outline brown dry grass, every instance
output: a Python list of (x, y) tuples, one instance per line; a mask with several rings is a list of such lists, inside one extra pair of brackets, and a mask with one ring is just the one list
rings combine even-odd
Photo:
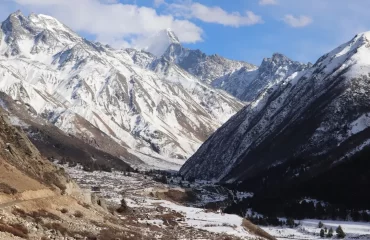
[(172, 201), (178, 203), (182, 203), (193, 202), (196, 200), (196, 196), (193, 191), (188, 190), (182, 191), (174, 189), (169, 189), (168, 191), (164, 192), (156, 192), (154, 196), (160, 199)]
[(0, 183), (0, 192), (10, 195), (13, 195), (17, 193), (18, 191), (14, 188), (5, 183)]
[(28, 231), (26, 227), (20, 224), (7, 224), (1, 221), (0, 222), (0, 232), (6, 232), (18, 237), (26, 239), (28, 239)]
[(45, 218), (52, 220), (58, 220), (62, 219), (58, 216), (52, 213), (45, 210), (41, 210), (30, 212), (26, 212), (22, 209), (15, 208), (12, 212), (15, 215), (19, 216), (23, 218), (28, 217), (32, 218), (38, 223), (42, 221), (42, 219), (47, 219)]
[(255, 225), (246, 219), (243, 219), (242, 226), (246, 228), (248, 231), (257, 236), (270, 240), (277, 240), (277, 239), (259, 227)]

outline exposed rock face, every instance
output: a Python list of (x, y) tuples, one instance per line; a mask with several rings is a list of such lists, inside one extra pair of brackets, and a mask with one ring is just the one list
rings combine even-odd
[(231, 73), (240, 69), (245, 68), (249, 70), (255, 70), (257, 67), (253, 65), (246, 62), (240, 61), (236, 61), (227, 59), (216, 54), (209, 56), (199, 50), (192, 50), (185, 48), (179, 43), (172, 43), (162, 57), (171, 62), (175, 63), (185, 70), (192, 74), (196, 76), (204, 82), (210, 84), (216, 79)]
[(312, 66), (312, 64), (305, 64), (291, 60), (282, 54), (276, 53), (270, 58), (265, 58), (258, 69), (252, 70), (245, 67), (239, 70), (217, 79), (212, 83), (213, 86), (224, 90), (244, 101), (250, 102), (254, 100), (268, 88), (292, 75), (293, 73), (302, 71)]
[[(213, 134), (185, 164), (180, 170), (181, 174), (185, 176), (231, 183), (240, 183), (245, 186), (258, 190), (271, 186), (299, 185), (298, 182), (308, 182), (322, 174), (332, 175), (333, 179), (329, 181), (323, 181), (329, 189), (336, 186), (334, 178), (343, 183), (343, 187), (363, 182), (362, 178), (367, 179), (362, 163), (365, 158), (357, 158), (367, 149), (370, 142), (370, 123), (369, 118), (370, 106), (367, 99), (370, 89), (370, 32), (358, 35), (352, 40), (320, 58), (312, 67), (304, 71), (296, 73), (284, 80), (278, 82), (265, 91), (254, 101), (248, 105)], [(347, 171), (348, 178), (337, 172), (346, 165), (351, 166)], [(363, 197), (359, 201), (370, 198), (359, 192), (355, 192)], [(355, 156), (360, 163), (352, 161)], [(348, 188), (350, 192), (355, 190)]]
[[(51, 163), (42, 157), (37, 149), (22, 131), (13, 126), (2, 109), (0, 109), (0, 166), (10, 166), (15, 167), (15, 171), (19, 171), (25, 175), (23, 179), (30, 178), (44, 185), (63, 192), (66, 190), (66, 186), (70, 181), (68, 177), (63, 170), (59, 169)], [(19, 185), (22, 181), (22, 178), (17, 178), (14, 176), (8, 181), (6, 175), (12, 174), (12, 170), (8, 172), (3, 169), (1, 171), (2, 178), (1, 179), (2, 184), (6, 184), (17, 190)], [(28, 185), (25, 181), (23, 184)]]
[[(4, 36), (0, 46), (0, 89), (14, 99), (27, 105), (30, 113), (42, 117), (66, 133), (75, 136), (96, 147), (101, 136), (115, 142), (122, 151), (111, 151), (107, 145), (101, 147), (104, 151), (133, 164), (141, 163), (132, 159), (139, 158), (148, 166), (153, 167), (177, 169), (200, 145), (207, 138), (230, 117), (242, 108), (243, 104), (234, 98), (203, 83), (197, 78), (180, 68), (171, 61), (160, 60), (150, 53), (131, 49), (117, 50), (105, 45), (88, 41), (82, 38), (57, 20), (49, 16), (33, 14), (27, 17), (17, 11), (1, 24), (0, 34)], [(174, 34), (168, 33), (167, 37), (171, 38), (171, 44), (179, 44)], [(120, 152), (127, 152), (120, 156)]]

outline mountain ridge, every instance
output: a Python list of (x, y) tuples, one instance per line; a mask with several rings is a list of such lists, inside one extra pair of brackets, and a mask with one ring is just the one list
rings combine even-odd
[[(326, 189), (337, 189), (336, 181), (341, 182), (347, 181), (345, 188), (347, 192), (362, 197), (353, 201), (342, 195), (335, 200), (335, 196), (339, 196), (340, 192), (330, 195), (332, 201), (348, 201), (345, 203), (364, 203), (369, 196), (351, 188), (352, 184), (359, 184), (361, 178), (366, 177), (366, 169), (360, 169), (357, 165), (352, 169), (348, 169), (348, 176), (356, 176), (351, 179), (336, 173), (334, 178), (330, 180), (324, 177), (331, 175), (345, 163), (354, 164), (353, 155), (359, 155), (368, 148), (370, 136), (369, 134), (368, 113), (370, 109), (365, 97), (370, 90), (370, 71), (368, 57), (370, 53), (370, 33), (366, 32), (358, 35), (353, 39), (321, 57), (311, 68), (293, 75), (264, 91), (257, 100), (248, 105), (213, 134), (183, 166), (179, 172), (184, 176), (190, 178), (201, 178), (218, 182), (231, 183), (257, 192), (262, 191), (265, 195), (270, 192), (281, 196), (288, 191), (307, 194), (316, 194), (323, 199), (329, 197), (311, 186), (318, 179), (325, 179)], [(281, 191), (280, 195), (278, 189), (295, 186), (294, 190)], [(358, 161), (366, 161), (363, 155)], [(357, 171), (358, 175), (353, 175), (352, 171)]]
[[(20, 12), (16, 12), (1, 24), (0, 71), (3, 76), (0, 85), (0, 89), (14, 99), (28, 105), (29, 111), (34, 114), (42, 116), (68, 134), (93, 139), (94, 134), (88, 131), (89, 127), (77, 127), (78, 118), (85, 119), (87, 124), (92, 124), (136, 157), (144, 158), (150, 162), (158, 158), (168, 162), (170, 168), (181, 165), (184, 159), (194, 152), (203, 141), (225, 121), (242, 107), (242, 102), (205, 84), (173, 63), (163, 62), (166, 67), (159, 67), (154, 71), (149, 69), (155, 59), (154, 55), (146, 52), (129, 49), (119, 50), (83, 39), (56, 19), (45, 15), (32, 14), (27, 18)], [(154, 157), (149, 159), (146, 155)]]

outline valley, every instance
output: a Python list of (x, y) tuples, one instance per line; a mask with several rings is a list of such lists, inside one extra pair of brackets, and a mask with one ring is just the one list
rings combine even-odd
[(370, 92), (370, 32), (361, 33), (321, 57), (313, 64), (295, 61), (280, 53), (264, 58), (259, 66), (244, 61), (234, 60), (185, 47), (174, 31), (168, 28), (153, 35), (153, 44), (162, 39), (166, 45), (157, 46), (150, 44), (142, 49), (114, 47), (87, 39), (52, 16), (31, 13), (27, 16), (17, 10), (1, 23), (0, 40), (0, 239), (65, 240), (161, 239), (166, 240), (259, 240), (370, 239), (370, 105), (368, 99)]

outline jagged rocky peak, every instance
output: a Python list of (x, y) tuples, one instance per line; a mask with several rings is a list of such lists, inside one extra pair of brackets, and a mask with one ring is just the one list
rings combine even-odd
[(27, 17), (20, 11), (11, 14), (5, 21), (1, 23), (1, 29), (8, 47), (2, 48), (3, 52), (0, 53), (6, 56), (15, 56), (20, 54), (22, 55), (37, 54), (45, 50), (49, 53), (57, 53), (58, 51), (66, 46), (67, 46), (83, 40), (77, 34), (56, 19), (52, 17), (41, 14), (31, 14)]
[(170, 46), (175, 45), (181, 46), (180, 40), (179, 39), (176, 35), (174, 31), (169, 28), (168, 29), (164, 29), (154, 34), (149, 38), (141, 40), (139, 40), (136, 44), (136, 49), (143, 50), (147, 52), (149, 52), (158, 57), (160, 57), (165, 54), (165, 53)]
[(254, 101), (243, 109), (213, 134), (185, 164), (181, 169), (181, 174), (190, 177), (209, 179), (232, 183), (240, 182), (245, 187), (251, 188), (257, 191), (262, 191), (296, 186), (302, 194), (317, 194), (321, 197), (328, 197), (321, 192), (317, 192), (315, 186), (318, 182), (326, 184), (326, 189), (336, 189), (338, 181), (349, 186), (345, 193), (350, 196), (360, 194), (354, 187), (364, 181), (354, 176), (367, 176), (368, 169), (363, 169), (361, 164), (368, 164), (368, 156), (370, 148), (370, 105), (367, 99), (370, 92), (370, 32), (357, 35), (353, 39), (320, 58), (311, 68), (293, 75), (267, 89)]
[(178, 38), (174, 32), (173, 33), (172, 29), (168, 28), (165, 30), (170, 42), (172, 43), (170, 44), (181, 44)]
[(247, 67), (242, 68), (238, 71), (232, 72), (215, 80), (212, 84), (215, 87), (220, 88), (228, 92), (234, 96), (244, 101), (250, 102), (254, 100), (268, 88), (277, 83), (284, 80), (293, 74), (310, 68), (312, 64), (307, 64), (293, 61), (284, 55), (279, 53), (274, 53), (271, 58), (264, 58), (259, 68), (252, 69)]

